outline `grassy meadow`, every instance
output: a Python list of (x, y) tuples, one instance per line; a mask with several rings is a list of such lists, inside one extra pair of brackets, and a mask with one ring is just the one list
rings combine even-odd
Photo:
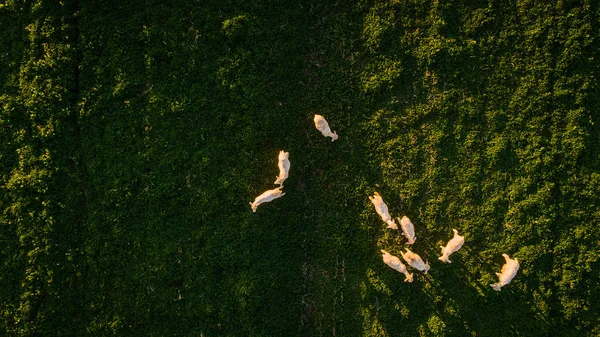
[[(488, 0), (200, 0), (196, 1), (0, 0), (0, 336), (599, 336), (600, 327), (600, 1), (574, 1)], [(404, 238), (381, 221), (367, 197), (377, 191), (383, 196), (393, 217), (408, 216), (415, 225), (417, 240), (411, 249), (431, 263), (428, 274), (416, 271), (412, 284), (382, 262), (381, 248), (397, 256), (406, 247)], [(274, 185), (279, 150), (290, 152), (291, 170), (283, 189), (286, 196), (260, 206), (255, 214), (247, 203)], [(491, 288), (504, 262), (502, 252), (518, 259), (521, 267), (513, 281), (498, 293)], [(467, 241), (446, 265), (437, 259), (455, 227)], [(333, 143), (314, 128), (313, 114), (323, 115), (340, 137)]]

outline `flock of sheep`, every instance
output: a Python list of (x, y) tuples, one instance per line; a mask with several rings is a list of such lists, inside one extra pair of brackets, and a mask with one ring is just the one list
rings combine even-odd
[[(506, 261), (502, 268), (501, 273), (497, 273), (499, 278), (499, 282), (490, 285), (494, 290), (499, 291), (513, 279), (519, 268), (519, 264), (517, 259), (512, 259), (506, 254), (502, 254)], [(390, 215), (387, 206), (379, 194), (376, 191), (374, 195), (369, 197), (374, 206), (376, 211), (387, 225), (387, 228), (398, 230), (398, 227), (395, 221)], [(459, 235), (457, 230), (453, 229), (454, 237), (444, 246), (440, 246), (442, 255), (438, 259), (445, 263), (451, 263), (449, 256), (460, 249), (465, 241), (464, 237)], [(413, 282), (413, 274), (409, 273), (406, 267), (399, 258), (390, 254), (386, 250), (381, 250), (383, 257), (383, 261), (392, 268), (406, 275), (405, 282)], [(419, 255), (406, 248), (406, 253), (401, 254), (403, 259), (413, 268), (427, 273), (430, 268), (429, 264), (423, 261)], [(399, 220), (402, 233), (408, 240), (407, 244), (413, 245), (416, 240), (414, 226), (408, 217), (404, 216)]]
[[(282, 190), (284, 181), (288, 178), (290, 166), (289, 156), (289, 152), (280, 151), (278, 158), (278, 162), (279, 174), (274, 183), (280, 187), (274, 189), (268, 190), (255, 198), (254, 202), (249, 202), (254, 213), (258, 206), (262, 204), (284, 196), (285, 194)], [(506, 261), (502, 268), (501, 273), (496, 273), (499, 278), (499, 282), (490, 285), (494, 290), (499, 291), (513, 279), (519, 269), (519, 263), (517, 259), (512, 259), (506, 254), (502, 254)], [(387, 206), (380, 195), (376, 191), (373, 196), (368, 196), (374, 206), (376, 211), (390, 229), (399, 230), (395, 221), (390, 215)], [(445, 263), (451, 263), (449, 256), (460, 249), (465, 241), (464, 237), (459, 235), (457, 230), (453, 228), (454, 236), (445, 247), (441, 245), (442, 255), (438, 259)], [(413, 282), (413, 274), (409, 273), (406, 267), (398, 257), (390, 254), (386, 250), (381, 250), (383, 257), (383, 262), (389, 266), (405, 275), (405, 282)], [(406, 252), (401, 254), (405, 262), (413, 268), (426, 273), (430, 268), (429, 264), (422, 259), (419, 255), (406, 248)], [(414, 226), (408, 217), (404, 216), (398, 219), (402, 232), (408, 241), (406, 244), (413, 245), (416, 240)], [(327, 122), (323, 116), (315, 115), (314, 122), (317, 129), (326, 137), (331, 137), (334, 142), (338, 137), (337, 132), (332, 132)]]

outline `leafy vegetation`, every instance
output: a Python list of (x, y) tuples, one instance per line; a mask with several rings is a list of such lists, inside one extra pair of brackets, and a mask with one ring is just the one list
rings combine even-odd
[[(0, 332), (10, 336), (118, 335), (177, 336), (534, 336), (599, 335), (600, 203), (600, 103), (599, 74), (600, 8), (597, 1), (463, 1), (385, 0), (339, 1), (225, 0), (172, 5), (159, 1), (6, 1), (0, 5), (0, 300)], [(378, 190), (395, 216), (408, 215), (416, 226), (417, 241), (412, 248), (433, 266), (428, 274), (416, 273), (414, 283), (403, 283), (404, 277), (382, 263), (380, 248), (398, 256), (405, 242), (380, 220), (366, 197)], [(274, 184), (278, 151), (290, 151), (291, 170), (282, 197), (251, 212), (248, 202)], [(522, 266), (513, 282), (498, 293), (489, 287), (503, 263), (502, 252), (518, 258)], [(455, 227), (467, 241), (448, 266), (436, 260), (451, 234)], [(341, 138), (332, 143), (313, 128), (313, 114), (323, 114)]]

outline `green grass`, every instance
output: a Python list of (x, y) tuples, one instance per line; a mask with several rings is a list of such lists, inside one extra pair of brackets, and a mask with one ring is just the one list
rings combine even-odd
[[(543, 4), (527, 1), (207, 1), (169, 4), (159, 1), (10, 1), (0, 7), (0, 333), (9, 336), (388, 336), (594, 336), (599, 334), (600, 202), (600, 102), (599, 75), (600, 8), (595, 1), (559, 1)], [(415, 223), (417, 240), (412, 249), (431, 263), (429, 274), (416, 273), (413, 284), (381, 262), (380, 248), (398, 256), (405, 243), (379, 219), (367, 197), (377, 190), (395, 217), (406, 215)], [(274, 184), (278, 151), (290, 151), (291, 171), (284, 188), (286, 195), (251, 212), (248, 202)], [(522, 266), (514, 280), (499, 293), (490, 287), (503, 263), (502, 252), (519, 259)], [(441, 246), (451, 238), (455, 227), (467, 241), (448, 266), (437, 260)], [(315, 129), (312, 119), (315, 113), (325, 116), (340, 138), (332, 143)]]

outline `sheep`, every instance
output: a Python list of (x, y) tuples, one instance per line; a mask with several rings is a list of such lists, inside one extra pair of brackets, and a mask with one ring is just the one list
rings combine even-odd
[(496, 273), (499, 278), (499, 282), (490, 285), (495, 291), (500, 291), (502, 287), (508, 284), (513, 279), (520, 267), (519, 263), (517, 259), (510, 259), (507, 254), (502, 254), (506, 261), (502, 268), (501, 273)]
[(288, 158), (289, 156), (289, 152), (284, 152), (283, 150), (279, 152), (278, 161), (279, 172), (279, 176), (276, 177), (276, 181), (273, 183), (282, 186), (283, 182), (288, 178), (290, 166), (290, 162)]
[(383, 254), (383, 262), (392, 268), (404, 274), (406, 278), (405, 278), (404, 282), (412, 282), (413, 280), (413, 274), (409, 273), (407, 270), (406, 266), (401, 262), (399, 258), (390, 254), (386, 251), (384, 250), (380, 250)]
[(429, 264), (423, 261), (419, 255), (412, 252), (407, 248), (406, 249), (407, 252), (402, 254), (403, 259), (412, 267), (418, 270), (423, 271), (427, 274), (427, 271), (431, 269), (430, 268)]
[(314, 118), (314, 122), (317, 129), (326, 137), (330, 137), (332, 138), (332, 142), (339, 138), (336, 132), (332, 132), (328, 124), (328, 123), (323, 116), (316, 114), (315, 114)]
[(381, 216), (382, 220), (388, 224), (388, 228), (394, 229), (398, 229), (398, 228), (395, 222), (391, 217), (389, 214), (387, 205), (385, 203), (381, 197), (376, 191), (373, 196), (369, 196), (370, 201), (372, 202), (375, 207), (376, 212)]
[(460, 236), (457, 230), (453, 228), (454, 236), (447, 244), (446, 247), (442, 246), (440, 246), (442, 250), (442, 256), (438, 258), (440, 260), (446, 263), (452, 263), (450, 262), (449, 257), (452, 253), (457, 251), (461, 248), (465, 241), (464, 236)]
[(253, 212), (256, 212), (257, 207), (261, 204), (267, 202), (269, 202), (277, 198), (279, 198), (285, 195), (286, 194), (281, 192), (282, 186), (278, 187), (278, 188), (266, 191), (257, 197), (255, 198), (254, 202), (250, 202)]
[(408, 240), (407, 244), (413, 244), (416, 240), (415, 232), (414, 230), (414, 226), (408, 217), (404, 216), (403, 215), (402, 219), (398, 218), (399, 222), (400, 222), (403, 234)]

